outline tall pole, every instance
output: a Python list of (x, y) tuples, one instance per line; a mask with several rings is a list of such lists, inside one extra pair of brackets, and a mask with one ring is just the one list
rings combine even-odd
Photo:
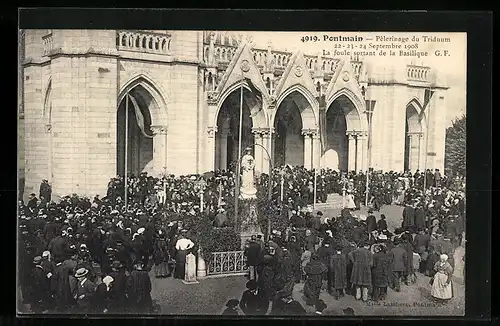
[(370, 156), (371, 150), (371, 101), (372, 100), (368, 99), (368, 108), (367, 113), (368, 125), (367, 146), (367, 163), (366, 180), (366, 184), (365, 189), (366, 187), (365, 202), (365, 206), (368, 206), (369, 200), (369, 183), (371, 160), (371, 154)]
[(426, 119), (426, 133), (425, 137), (426, 137), (425, 141), (424, 158), (424, 179), (423, 186), (424, 198), (424, 202), (426, 201), (426, 197), (427, 177), (427, 168), (428, 150), (429, 120), (430, 109), (431, 105), (432, 90), (429, 86), (429, 97), (427, 106)]
[(125, 194), (124, 195), (125, 209), (129, 208), (128, 207), (128, 140), (129, 108), (128, 110), (129, 95), (127, 94), (126, 93), (125, 100), (125, 152), (124, 181), (124, 190)]
[[(268, 158), (269, 162), (269, 171), (268, 190), (268, 198), (269, 204), (272, 200), (272, 169), (273, 163), (270, 155), (267, 149), (262, 145), (258, 144), (254, 144), (254, 146), (258, 146), (262, 148), (266, 154)], [(270, 234), (271, 222), (270, 218), (268, 216), (268, 226), (267, 239), (269, 239)]]
[(239, 231), (238, 215), (238, 211), (240, 183), (241, 160), (242, 135), (243, 103), (243, 70), (242, 72), (242, 76), (240, 96), (240, 100), (239, 121), (239, 126), (238, 149), (238, 157), (237, 168), (236, 179), (235, 200), (235, 225)]
[(316, 209), (317, 195), (317, 167), (315, 167), (314, 176), (314, 186), (313, 203), (313, 207), (314, 211)]

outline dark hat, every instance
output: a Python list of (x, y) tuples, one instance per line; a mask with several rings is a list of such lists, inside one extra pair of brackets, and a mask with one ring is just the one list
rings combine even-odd
[(248, 281), (246, 285), (247, 289), (251, 290), (255, 290), (257, 287), (257, 282), (255, 280), (251, 280), (249, 281)]
[(237, 306), (238, 306), (239, 302), (239, 300), (235, 299), (231, 299), (226, 303), (226, 307), (233, 308)]
[(350, 315), (354, 316), (355, 315), (354, 312), (353, 308), (349, 307), (344, 309), (343, 310), (344, 315)]
[(318, 216), (322, 216), (324, 214), (320, 211), (318, 211), (317, 214)]
[(316, 311), (321, 312), (325, 309), (327, 308), (327, 306), (325, 302), (321, 299), (320, 299), (316, 301), (315, 307)]

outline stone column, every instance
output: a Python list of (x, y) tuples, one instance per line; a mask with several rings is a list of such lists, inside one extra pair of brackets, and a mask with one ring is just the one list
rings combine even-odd
[(418, 148), (417, 153), (418, 160), (417, 164), (417, 168), (421, 171), (423, 170), (424, 166), (424, 155), (423, 157), (424, 151), (424, 146), (423, 139), (424, 141), (423, 133), (421, 133), (423, 132), (417, 133)]
[(215, 142), (215, 137), (217, 130), (217, 126), (213, 127), (208, 127), (207, 130), (208, 137), (207, 138), (208, 142), (207, 160), (206, 165), (208, 169), (208, 170), (213, 171), (215, 170), (215, 153), (216, 149)]
[(313, 168), (319, 169), (320, 165), (321, 151), (320, 136), (318, 131), (314, 131), (312, 134), (313, 150), (313, 155), (312, 153), (313, 158), (312, 160), (313, 164)]
[(263, 146), (262, 139), (263, 141), (263, 134), (261, 129), (259, 128), (252, 128), (252, 132), (254, 135), (254, 144), (257, 146), (254, 146), (255, 169), (255, 170), (260, 172), (261, 174), (262, 172), (262, 168), (264, 164), (263, 159), (265, 155), (261, 146)]
[(356, 137), (356, 171), (363, 171), (365, 168), (365, 162), (366, 150), (364, 144), (366, 140), (363, 133), (358, 133)]
[[(263, 145), (267, 150), (272, 160), (273, 154), (274, 156), (274, 151), (272, 143), (272, 132), (274, 131), (267, 129), (263, 130), (262, 131), (262, 143)], [(271, 163), (269, 161), (269, 157), (268, 159), (267, 155), (263, 155), (262, 172), (263, 173), (269, 174), (270, 170), (269, 167)]]
[(151, 126), (151, 130), (153, 131), (153, 167), (155, 171), (163, 171), (163, 168), (166, 168), (166, 143), (167, 127), (162, 125), (155, 126)]
[(219, 168), (222, 169), (227, 169), (227, 141), (229, 133), (229, 130), (223, 129), (219, 134)]
[(351, 132), (347, 132), (348, 138), (348, 170), (350, 171), (355, 170), (356, 149), (356, 139), (353, 133)]
[(304, 167), (307, 169), (312, 169), (313, 166), (312, 157), (313, 146), (312, 141), (312, 131), (308, 129), (303, 129), (302, 131), (302, 135), (304, 135)]
[(362, 168), (364, 171), (368, 171), (369, 167), (369, 163), (368, 142), (368, 134), (367, 132), (363, 132), (362, 137), (363, 137), (362, 142)]
[(50, 124), (46, 124), (45, 127), (45, 131), (47, 135), (47, 140), (48, 144), (47, 151), (47, 175), (46, 177), (49, 182), (52, 182), (52, 175), (53, 167), (52, 169), (53, 161), (53, 144), (52, 135), (53, 137), (52, 130), (52, 125)]

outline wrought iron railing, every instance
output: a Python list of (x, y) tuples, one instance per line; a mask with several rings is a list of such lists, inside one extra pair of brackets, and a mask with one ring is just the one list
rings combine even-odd
[(208, 263), (207, 275), (219, 275), (241, 273), (245, 273), (248, 269), (246, 265), (246, 258), (243, 251), (230, 251), (228, 252), (218, 252), (212, 253), (212, 259)]

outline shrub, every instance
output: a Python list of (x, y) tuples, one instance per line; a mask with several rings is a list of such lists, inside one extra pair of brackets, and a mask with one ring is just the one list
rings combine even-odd
[(218, 228), (212, 226), (212, 223), (208, 217), (202, 217), (193, 228), (198, 245), (202, 248), (203, 255), (206, 259), (211, 256), (213, 252), (237, 251), (241, 249), (241, 239), (239, 234), (232, 227)]

